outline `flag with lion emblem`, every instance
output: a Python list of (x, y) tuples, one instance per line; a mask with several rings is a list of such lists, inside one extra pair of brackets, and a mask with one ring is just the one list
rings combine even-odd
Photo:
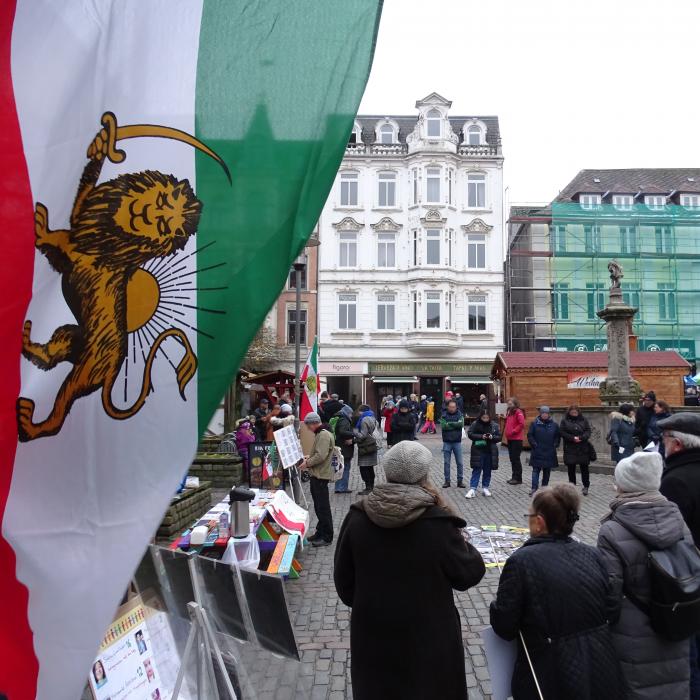
[(300, 378), (303, 389), (300, 399), (300, 418), (302, 421), (309, 412), (318, 412), (318, 395), (319, 391), (318, 382), (318, 341), (315, 337), (314, 343), (308, 357)]
[(1, 327), (0, 598), (5, 612), (0, 631), (0, 692), (13, 700), (78, 698), (103, 633), (196, 448), (199, 439), (248, 346), (316, 222), (341, 161), (371, 63), (382, 0), (61, 0), (6, 0), (0, 4), (1, 57), (0, 208), (3, 259)]

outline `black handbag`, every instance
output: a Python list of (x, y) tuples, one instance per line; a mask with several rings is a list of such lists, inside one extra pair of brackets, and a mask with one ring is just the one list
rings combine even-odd
[(589, 457), (590, 462), (595, 462), (597, 459), (597, 453), (593, 444), (589, 441), (588, 443), (588, 447)]

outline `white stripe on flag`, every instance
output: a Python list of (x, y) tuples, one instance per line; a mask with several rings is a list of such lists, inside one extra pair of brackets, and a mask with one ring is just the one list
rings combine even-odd
[[(194, 451), (198, 437), (196, 377), (186, 388), (187, 402), (179, 397), (173, 369), (160, 352), (154, 364), (152, 393), (136, 417), (121, 421), (110, 419), (103, 410), (99, 391), (76, 401), (60, 434), (19, 445), (2, 531), (17, 553), (17, 576), (29, 588), (29, 616), (39, 663), (38, 699), (73, 700), (79, 696), (101, 638), (137, 562)], [(195, 86), (202, 2), (187, 0), (123, 0), (97, 3), (78, 0), (19, 0), (12, 43), (13, 82), (34, 199), (48, 206), (51, 228), (66, 228), (88, 145), (99, 128), (102, 112), (113, 111), (120, 124), (149, 123), (175, 127), (194, 134)], [(125, 141), (126, 161), (118, 166), (106, 164), (100, 181), (125, 173), (151, 169), (186, 179), (196, 188), (194, 149), (166, 139), (141, 139)], [(61, 323), (75, 323), (62, 295), (60, 276), (50, 269), (44, 255), (35, 255), (34, 296), (27, 315), (33, 322), (32, 335), (44, 343)], [(22, 360), (22, 395), (37, 400), (36, 417), (46, 417), (68, 368), (67, 362), (46, 373)], [(122, 390), (115, 387), (114, 402), (120, 406), (132, 403), (132, 384), (125, 402)], [(177, 361), (181, 354), (175, 341), (167, 341), (163, 348)], [(195, 310), (188, 310), (190, 325), (195, 325)], [(195, 236), (185, 252), (196, 250)], [(188, 333), (196, 353), (196, 338)]]

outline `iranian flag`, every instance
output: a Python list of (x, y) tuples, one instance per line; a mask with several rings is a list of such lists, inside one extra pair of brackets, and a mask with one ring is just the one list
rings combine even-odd
[(0, 514), (3, 523), (0, 540), (0, 692), (13, 700), (79, 698), (102, 636), (195, 451), (197, 442), (316, 222), (342, 157), (371, 64), (381, 0), (60, 0), (4, 0), (0, 5), (0, 224), (3, 274), (0, 278)]
[(300, 379), (303, 389), (300, 399), (300, 420), (303, 420), (308, 413), (318, 411), (318, 395), (319, 391), (318, 382), (318, 343), (316, 337), (314, 343), (307, 360)]

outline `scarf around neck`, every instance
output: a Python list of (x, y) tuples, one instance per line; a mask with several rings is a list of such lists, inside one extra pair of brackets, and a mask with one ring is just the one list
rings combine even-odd
[(363, 419), (367, 417), (370, 417), (375, 418), (375, 416), (374, 412), (370, 409), (361, 413), (356, 423), (355, 428), (359, 431), (361, 428), (361, 424)]
[(641, 491), (639, 492), (624, 492), (618, 493), (616, 497), (609, 504), (610, 509), (606, 515), (601, 519), (601, 524), (613, 518), (614, 512), (621, 506), (627, 503), (636, 502), (647, 502), (651, 503), (668, 500), (658, 491)]

